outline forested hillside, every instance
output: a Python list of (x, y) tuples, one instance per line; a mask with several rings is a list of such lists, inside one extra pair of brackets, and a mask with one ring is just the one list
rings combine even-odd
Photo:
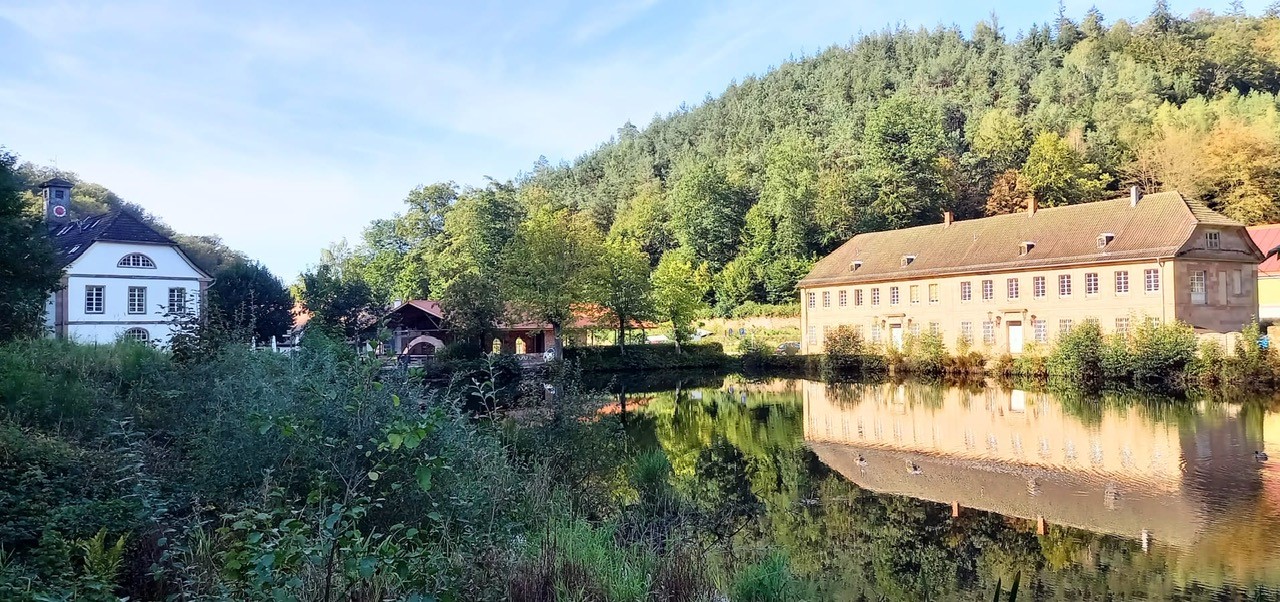
[(1162, 1), (1143, 22), (1108, 21), (1095, 9), (1077, 20), (1061, 15), (1023, 33), (1006, 32), (994, 17), (965, 31), (953, 28), (884, 30), (730, 85), (721, 95), (654, 120), (643, 130), (626, 123), (614, 138), (568, 165), (540, 163), (512, 180), (464, 190), (450, 183), (423, 186), (409, 193), (405, 214), (372, 223), (357, 244), (332, 248), (325, 259), (349, 277), (365, 280), (382, 299), (440, 295), (459, 274), (492, 272), (523, 219), (541, 210), (563, 209), (581, 217), (602, 235), (639, 244), (655, 265), (664, 252), (684, 246), (714, 275), (713, 299), (722, 311), (748, 301), (783, 303), (794, 299), (793, 285), (815, 259), (858, 232), (938, 222), (944, 209), (962, 219), (1018, 209), (1033, 195), (1043, 207), (1111, 198), (1132, 183), (1153, 190), (1177, 188), (1246, 223), (1280, 220), (1280, 125), (1276, 94), (1280, 87), (1280, 20), (1274, 12), (1250, 17), (1237, 5), (1225, 14), (1173, 15)]

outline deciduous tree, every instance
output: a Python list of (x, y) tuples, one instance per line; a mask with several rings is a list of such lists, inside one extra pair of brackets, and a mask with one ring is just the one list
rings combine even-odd
[(0, 250), (0, 316), (0, 342), (23, 336), (32, 336), (40, 333), (43, 326), (42, 321), (48, 296), (57, 288), (62, 271), (56, 261), (43, 220), (28, 213), (20, 193), (20, 184), (14, 172), (16, 157), (0, 149)]
[(705, 297), (710, 285), (710, 278), (706, 265), (698, 265), (696, 259), (688, 249), (678, 248), (665, 253), (652, 274), (655, 315), (661, 320), (670, 323), (677, 348), (691, 337), (690, 325), (699, 312), (705, 308)]

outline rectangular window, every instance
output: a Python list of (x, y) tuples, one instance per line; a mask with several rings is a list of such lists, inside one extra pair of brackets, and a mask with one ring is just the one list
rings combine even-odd
[(1046, 278), (1043, 276), (1033, 277), (1033, 298), (1043, 298), (1046, 296), (1047, 292)]
[(854, 292), (854, 306), (863, 306), (863, 291), (860, 289), (856, 289)]
[(146, 287), (130, 286), (128, 289), (128, 297), (127, 310), (129, 314), (146, 314)]
[(1018, 299), (1020, 294), (1019, 287), (1020, 283), (1018, 278), (1007, 278), (1007, 298), (1011, 300)]
[(1127, 294), (1129, 291), (1129, 276), (1127, 271), (1115, 271), (1115, 290), (1116, 294)]
[(168, 313), (173, 314), (181, 314), (186, 313), (186, 288), (169, 288)]
[(817, 335), (816, 326), (808, 326), (808, 341), (809, 345), (817, 345)]
[(105, 312), (104, 299), (104, 287), (100, 285), (90, 285), (85, 287), (85, 313), (90, 314), (101, 314)]
[(900, 302), (900, 298), (899, 287), (894, 286), (889, 288), (890, 296), (890, 305), (898, 305)]
[(1205, 245), (1207, 249), (1217, 250), (1221, 248), (1221, 243), (1220, 232), (1216, 231), (1207, 231), (1205, 234)]
[(1243, 294), (1242, 287), (1243, 282), (1242, 271), (1240, 270), (1236, 270), (1232, 272), (1233, 282), (1233, 295), (1239, 295)]
[(825, 308), (829, 308), (831, 305), (831, 298), (830, 291), (822, 291), (822, 306)]
[(1100, 289), (1098, 273), (1085, 273), (1086, 295), (1097, 295)]
[(880, 288), (871, 288), (871, 306), (880, 306)]
[(1061, 275), (1058, 277), (1059, 287), (1059, 297), (1070, 297), (1072, 293), (1072, 277), (1069, 275)]
[(940, 299), (940, 288), (938, 284), (928, 284), (929, 304), (935, 304), (939, 303)]
[(1068, 333), (1073, 327), (1073, 320), (1067, 319), (1060, 319), (1059, 322), (1059, 331), (1060, 335)]
[(1191, 271), (1189, 280), (1191, 301), (1194, 304), (1206, 304), (1207, 300), (1206, 287), (1206, 271)]
[(1160, 289), (1160, 274), (1158, 269), (1146, 269), (1144, 272), (1144, 289), (1146, 293), (1158, 292)]
[(983, 335), (983, 340), (984, 344), (991, 345), (995, 344), (995, 327), (993, 321), (985, 321), (982, 323)]
[(1032, 321), (1034, 341), (1038, 343), (1047, 343), (1048, 339), (1047, 326), (1047, 321), (1043, 319), (1038, 319)]
[(971, 282), (960, 282), (960, 295), (961, 301), (970, 301), (972, 297)]
[(879, 344), (881, 341), (881, 328), (879, 324), (872, 324), (870, 332), (871, 332), (871, 342), (874, 344)]
[(985, 301), (993, 300), (994, 296), (994, 287), (993, 280), (982, 280), (982, 299)]
[(964, 321), (966, 322), (961, 322), (961, 337), (964, 341), (972, 343), (973, 339), (973, 329), (972, 322)]
[(910, 324), (908, 332), (914, 338), (918, 338), (920, 334), (920, 326), (918, 322), (914, 322)]
[(810, 292), (807, 295), (807, 304), (808, 308), (816, 308), (816, 293)]
[(940, 322), (929, 322), (929, 333), (932, 335), (940, 335), (941, 333)]
[(839, 307), (846, 307), (848, 302), (848, 291), (843, 289), (838, 292), (838, 303)]
[(909, 288), (909, 300), (911, 304), (915, 305), (921, 303), (919, 285), (911, 285)]
[(855, 335), (860, 340), (864, 339), (864, 327), (861, 325), (856, 325), (853, 327)]
[(1129, 317), (1115, 318), (1115, 332), (1123, 337), (1127, 337), (1129, 330)]

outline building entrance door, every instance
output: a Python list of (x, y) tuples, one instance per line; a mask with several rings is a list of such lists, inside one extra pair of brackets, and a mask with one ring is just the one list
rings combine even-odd
[(1021, 353), (1023, 350), (1023, 327), (1021, 321), (1008, 321), (1008, 341), (1010, 353)]
[(891, 325), (890, 328), (891, 342), (895, 349), (902, 349), (903, 339), (902, 325)]

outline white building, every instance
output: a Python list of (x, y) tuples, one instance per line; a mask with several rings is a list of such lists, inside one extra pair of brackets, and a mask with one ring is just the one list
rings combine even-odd
[(174, 242), (129, 213), (119, 210), (78, 220), (69, 219), (69, 206), (72, 183), (60, 178), (52, 178), (41, 185), (52, 242), (64, 270), (61, 288), (50, 296), (46, 308), (46, 325), (52, 335), (85, 343), (111, 343), (124, 336), (163, 345), (168, 343), (172, 334), (170, 325), (175, 314), (199, 312), (204, 293), (212, 278), (193, 263)]

